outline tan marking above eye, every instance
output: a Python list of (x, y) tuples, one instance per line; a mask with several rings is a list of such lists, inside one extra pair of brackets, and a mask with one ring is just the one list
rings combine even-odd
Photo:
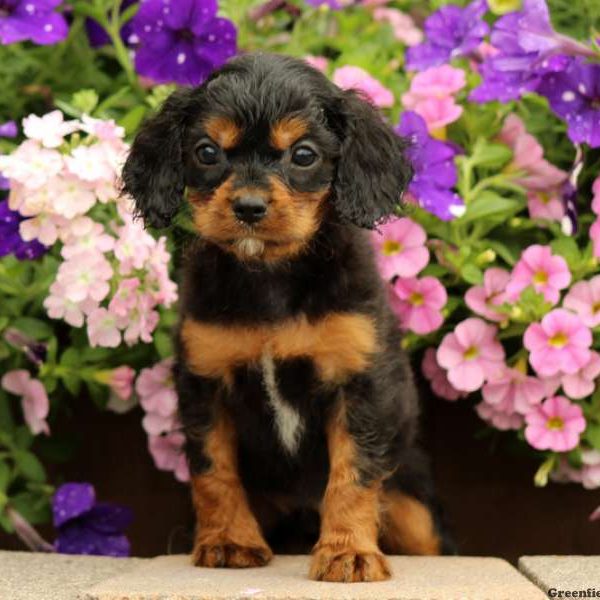
[(377, 350), (377, 336), (374, 322), (369, 316), (358, 313), (331, 313), (317, 321), (311, 322), (304, 316), (287, 320), (276, 325), (252, 326), (221, 325), (186, 319), (182, 325), (181, 335), (186, 354), (186, 360), (191, 370), (199, 375), (212, 378), (229, 378), (233, 369), (246, 364), (258, 364), (265, 352), (280, 360), (308, 357), (314, 361), (319, 377), (323, 382), (332, 383), (342, 382), (351, 374), (363, 371), (370, 365), (372, 356)]
[(227, 117), (217, 116), (207, 118), (202, 124), (207, 134), (225, 150), (233, 149), (239, 142), (243, 133), (242, 129), (233, 121)]
[(271, 127), (270, 138), (270, 142), (273, 147), (279, 150), (284, 151), (308, 132), (309, 128), (308, 123), (299, 117), (293, 116), (283, 118)]

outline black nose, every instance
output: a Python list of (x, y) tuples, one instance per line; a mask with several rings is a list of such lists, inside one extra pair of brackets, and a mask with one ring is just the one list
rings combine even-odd
[(233, 207), (234, 214), (239, 220), (249, 224), (253, 224), (258, 222), (266, 215), (267, 207), (263, 198), (250, 196), (235, 200)]

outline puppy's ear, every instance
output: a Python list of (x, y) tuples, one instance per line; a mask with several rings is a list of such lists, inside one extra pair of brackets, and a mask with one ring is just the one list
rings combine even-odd
[(166, 227), (181, 203), (185, 189), (182, 147), (186, 119), (189, 115), (193, 89), (183, 89), (175, 92), (167, 99), (157, 114), (144, 122), (133, 143), (122, 173), (123, 191), (134, 198), (136, 215), (143, 217), (146, 224), (156, 227)]
[(404, 154), (406, 144), (403, 139), (396, 135), (377, 110), (354, 91), (345, 91), (342, 97), (340, 110), (342, 119), (340, 135), (342, 140), (336, 178), (334, 184), (334, 205), (340, 217), (360, 227), (372, 229), (378, 223), (393, 213), (400, 203), (402, 195), (412, 176), (412, 170)]

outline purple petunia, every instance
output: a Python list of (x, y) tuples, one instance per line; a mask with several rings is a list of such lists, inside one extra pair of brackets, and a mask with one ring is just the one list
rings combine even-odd
[(489, 32), (489, 27), (482, 18), (488, 9), (487, 0), (475, 0), (464, 8), (450, 4), (439, 9), (426, 19), (424, 26), (426, 40), (422, 43), (407, 49), (406, 66), (408, 70), (422, 70), (445, 63), (456, 57), (466, 56), (475, 51)]
[(18, 127), (15, 121), (7, 121), (7, 122), (0, 124), (0, 137), (11, 138), (15, 138), (18, 134)]
[(63, 0), (0, 0), (0, 43), (5, 45), (28, 40), (40, 45), (50, 45), (64, 40), (68, 34), (68, 26), (65, 18), (53, 9), (61, 4)]
[[(47, 248), (38, 241), (34, 240), (26, 242), (21, 237), (19, 233), (19, 225), (24, 218), (17, 212), (9, 209), (7, 200), (0, 202), (0, 257), (13, 254), (20, 260), (30, 260), (38, 258), (46, 252)], [(2, 176), (0, 176), (0, 190), (2, 183)]]
[(95, 490), (90, 483), (65, 483), (56, 491), (52, 502), (54, 526), (58, 529), (59, 534), (55, 542), (57, 552), (68, 554), (100, 555), (121, 557), (130, 555), (130, 544), (123, 532), (130, 524), (133, 518), (131, 510), (122, 506), (96, 502)]
[(549, 74), (544, 77), (538, 88), (538, 93), (548, 98), (551, 108), (556, 114), (567, 122), (569, 138), (575, 143), (586, 143), (593, 147), (600, 147), (600, 65), (587, 63), (580, 59), (572, 59), (568, 67), (562, 72)]
[(452, 189), (457, 183), (457, 171), (453, 160), (458, 151), (450, 145), (432, 138), (428, 133), (426, 124), (423, 118), (415, 112), (408, 111), (402, 114), (399, 125), (395, 129), (396, 133), (408, 139), (411, 144), (406, 152), (414, 170), (414, 176), (409, 186), (408, 191), (422, 208), (443, 220), (448, 221), (460, 216), (465, 212), (464, 200)]
[(138, 73), (160, 83), (174, 82), (182, 84), (195, 85), (200, 84), (217, 68), (236, 53), (237, 33), (234, 24), (229, 20), (217, 17), (217, 0), (146, 0), (131, 22), (133, 33), (139, 43), (135, 53), (135, 66)]

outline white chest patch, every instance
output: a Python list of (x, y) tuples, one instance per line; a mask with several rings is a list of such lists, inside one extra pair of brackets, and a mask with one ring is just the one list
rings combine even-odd
[(271, 355), (264, 353), (261, 358), (263, 381), (269, 404), (273, 412), (274, 418), (274, 422), (278, 437), (284, 449), (292, 456), (297, 450), (304, 428), (303, 420), (295, 409), (287, 403), (281, 395), (277, 385), (275, 364)]

